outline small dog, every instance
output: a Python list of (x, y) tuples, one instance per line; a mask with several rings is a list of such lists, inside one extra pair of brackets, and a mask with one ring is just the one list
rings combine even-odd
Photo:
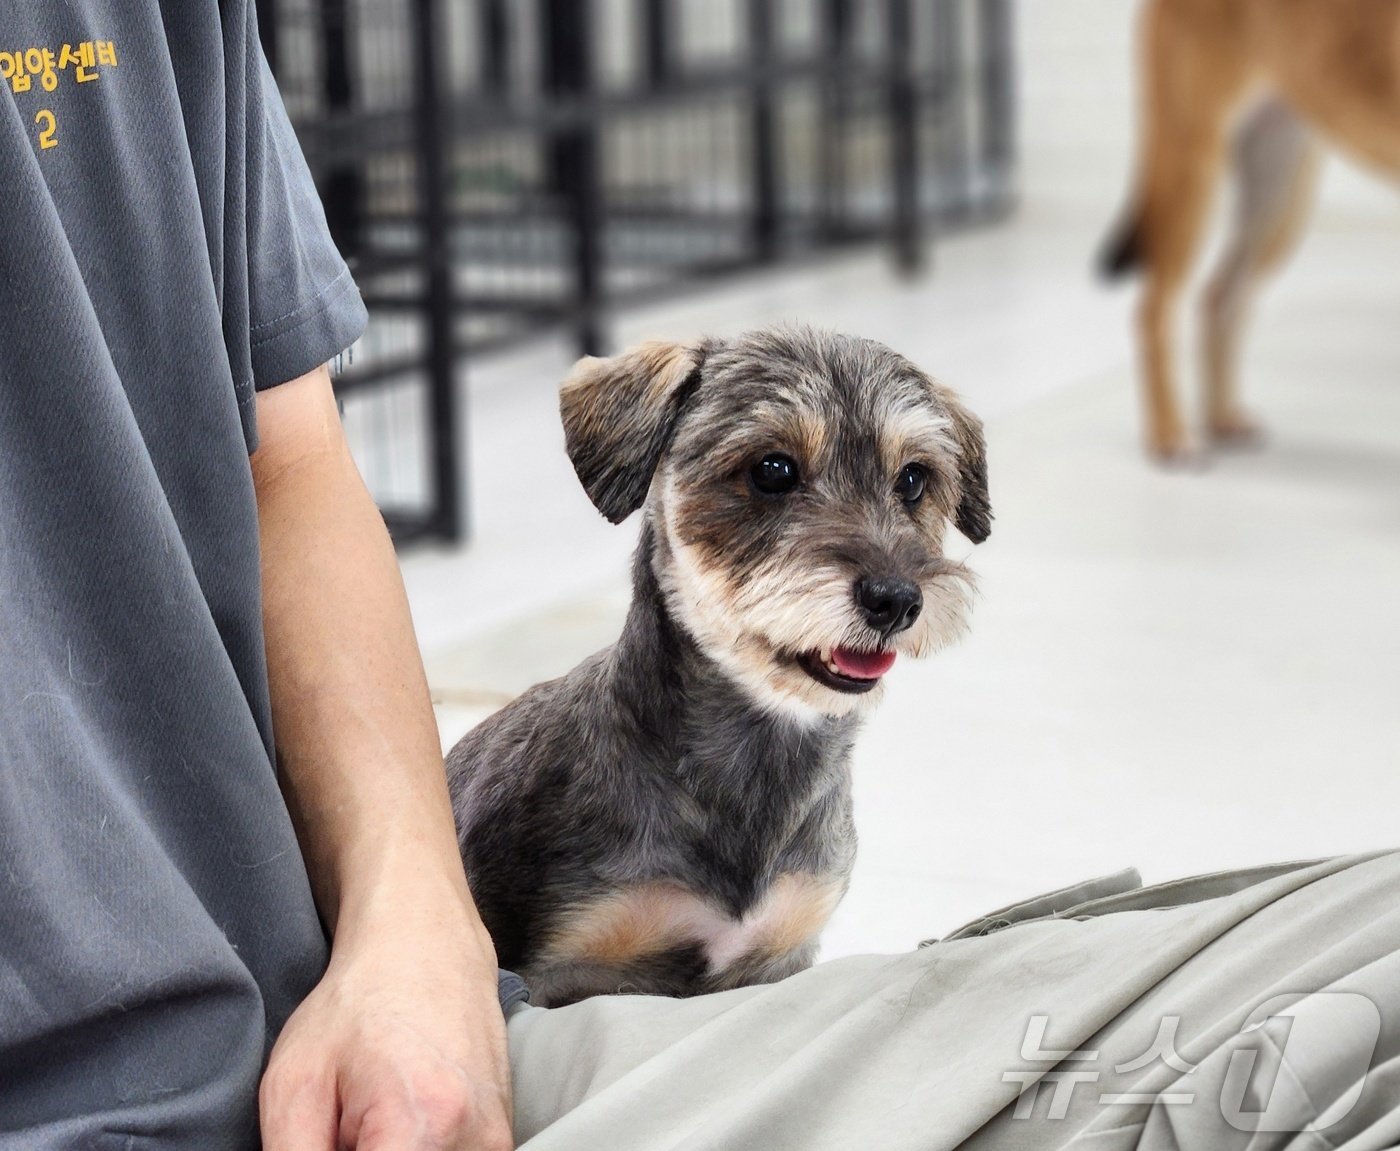
[(1400, 173), (1400, 0), (1149, 0), (1144, 9), (1141, 164), (1132, 208), (1101, 256), (1101, 271), (1114, 277), (1141, 265), (1145, 279), (1139, 322), (1148, 451), (1166, 461), (1182, 457), (1189, 447), (1174, 380), (1172, 341), (1177, 301), (1189, 277), (1216, 186), (1228, 164), (1240, 187), (1239, 206), (1224, 256), (1205, 294), (1202, 311), (1203, 359), (1207, 435), (1215, 443), (1230, 444), (1255, 439), (1257, 426), (1239, 403), (1236, 360), (1243, 320), (1255, 283), (1287, 257), (1302, 231), (1319, 171), (1319, 140), (1326, 139), (1386, 172)]
[(692, 994), (780, 978), (812, 964), (820, 931), (847, 888), (855, 847), (848, 762), (858, 719), (882, 695), (882, 679), (899, 653), (922, 657), (956, 636), (963, 627), (971, 577), (942, 553), (948, 519), (975, 543), (991, 531), (981, 424), (942, 386), (882, 344), (803, 329), (781, 329), (695, 344), (649, 343), (611, 359), (582, 359), (560, 389), (568, 454), (592, 502), (613, 523), (644, 509), (629, 616), (620, 640), (559, 679), (535, 687), (464, 737), (446, 760), (461, 848), (474, 896), (503, 965), (524, 975), (536, 1004), (560, 1005), (601, 993)]

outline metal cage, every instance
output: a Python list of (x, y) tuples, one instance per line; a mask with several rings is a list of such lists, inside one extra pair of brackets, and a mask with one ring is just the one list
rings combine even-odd
[(996, 218), (1013, 203), (1011, 0), (258, 0), (263, 42), (326, 204), (328, 220), (370, 306), (370, 328), (337, 383), (364, 470), (397, 538), (462, 535), (463, 468), (454, 375), (460, 361), (559, 325), (572, 330), (582, 353), (604, 351), (608, 309), (686, 288), (706, 278), (859, 241), (885, 238), (906, 271), (922, 267), (935, 230)]

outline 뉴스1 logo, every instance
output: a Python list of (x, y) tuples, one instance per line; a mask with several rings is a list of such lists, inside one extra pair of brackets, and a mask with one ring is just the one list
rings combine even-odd
[[(1248, 1133), (1321, 1132), (1341, 1121), (1354, 1109), (1362, 1094), (1380, 1033), (1380, 1013), (1369, 997), (1351, 992), (1320, 992), (1274, 996), (1251, 1012), (1239, 1030), (1198, 1065), (1191, 1064), (1176, 1052), (1180, 1015), (1163, 1016), (1152, 1043), (1139, 1056), (1112, 1067), (1116, 1076), (1143, 1070), (1159, 1062), (1176, 1073), (1167, 1091), (1100, 1092), (1096, 1101), (1101, 1106), (1189, 1106), (1213, 1097), (1229, 1127)], [(1101, 1053), (1094, 1049), (1061, 1049), (1045, 1046), (1050, 1017), (1036, 1014), (1029, 1019), (1020, 1054), (1023, 1062), (1044, 1064), (1046, 1068), (1003, 1072), (1002, 1082), (1021, 1084), (1012, 1115), (1016, 1119), (1032, 1118), (1039, 1100), (1045, 1096), (1044, 1119), (1064, 1119), (1078, 1087), (1100, 1082), (1102, 1070), (1092, 1067)], [(1182, 1090), (1187, 1075), (1194, 1090)], [(1062, 1063), (1087, 1065), (1060, 1070)]]

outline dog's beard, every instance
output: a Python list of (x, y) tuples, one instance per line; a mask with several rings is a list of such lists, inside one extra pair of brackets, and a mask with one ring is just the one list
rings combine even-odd
[(921, 583), (925, 607), (915, 624), (888, 641), (859, 618), (854, 600), (852, 573), (835, 565), (816, 565), (801, 572), (775, 564), (736, 582), (724, 568), (708, 563), (695, 547), (678, 542), (670, 517), (666, 516), (666, 557), (658, 574), (670, 613), (702, 649), (758, 706), (806, 722), (869, 710), (883, 697), (883, 680), (861, 695), (841, 692), (818, 681), (803, 668), (798, 658), (839, 648), (865, 652), (885, 650), (916, 659), (929, 655), (957, 639), (965, 629), (972, 586), (971, 573), (959, 563), (939, 560), (936, 571)]

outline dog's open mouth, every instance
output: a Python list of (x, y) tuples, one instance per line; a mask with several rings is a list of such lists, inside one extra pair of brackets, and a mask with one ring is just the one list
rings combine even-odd
[(887, 651), (875, 652), (863, 652), (838, 647), (804, 654), (797, 657), (797, 662), (810, 676), (826, 686), (844, 693), (858, 694), (872, 690), (895, 662), (896, 653)]

